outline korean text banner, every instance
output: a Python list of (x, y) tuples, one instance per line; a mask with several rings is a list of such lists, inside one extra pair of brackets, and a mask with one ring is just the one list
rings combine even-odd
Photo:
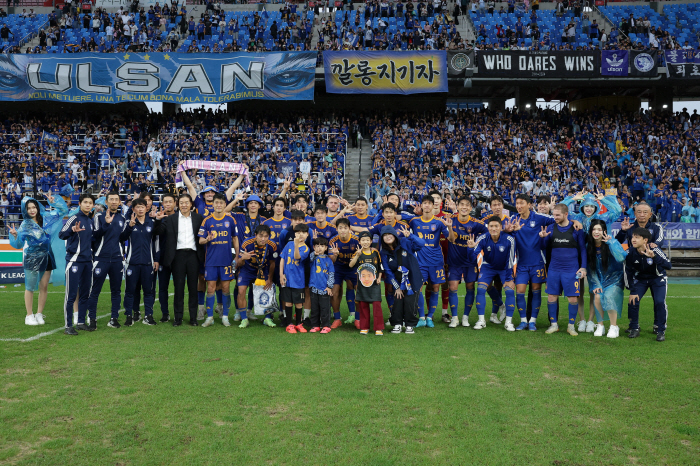
[(687, 78), (700, 79), (700, 50), (666, 50), (665, 55), (667, 71), (668, 76), (672, 78)]
[(122, 54), (80, 53), (76, 54), (42, 55), (0, 54), (0, 65), (3, 77), (0, 81), (0, 100), (9, 101), (53, 100), (67, 102), (87, 102), (116, 103), (134, 101), (153, 101), (179, 103), (206, 103), (215, 104), (248, 99), (275, 100), (313, 100), (316, 52), (207, 54), (165, 53), (127, 53)]
[(361, 94), (406, 94), (440, 92), (448, 92), (448, 85), (445, 51), (417, 51), (397, 52), (385, 51), (369, 52), (339, 51), (339, 52), (323, 52), (326, 91), (330, 93)]
[[(695, 223), (658, 222), (663, 231), (664, 243), (661, 249), (666, 253), (667, 242), (670, 242), (670, 247), (676, 249), (698, 249), (700, 246), (700, 223)], [(619, 222), (614, 222), (609, 229), (609, 233), (613, 238), (620, 231), (621, 225)]]
[(478, 77), (537, 78), (590, 78), (600, 76), (600, 51), (557, 51), (537, 50), (525, 51), (477, 51)]

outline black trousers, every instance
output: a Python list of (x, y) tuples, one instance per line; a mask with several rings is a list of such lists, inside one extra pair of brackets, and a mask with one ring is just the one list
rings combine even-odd
[(174, 289), (174, 302), (173, 304), (175, 320), (182, 320), (184, 313), (184, 305), (185, 283), (187, 283), (188, 297), (188, 303), (190, 322), (196, 322), (198, 302), (197, 290), (199, 269), (199, 262), (196, 251), (188, 249), (177, 250), (171, 266), (171, 272), (173, 277)]
[(418, 322), (418, 317), (417, 300), (418, 294), (407, 295), (405, 290), (404, 295), (401, 299), (396, 298), (390, 314), (390, 324), (393, 326), (400, 325), (404, 325), (407, 327), (415, 327)]
[(172, 272), (171, 268), (164, 266), (160, 266), (157, 274), (158, 286), (158, 299), (160, 306), (161, 311), (163, 316), (169, 316), (168, 299), (168, 294), (170, 279)]
[(312, 328), (317, 327), (330, 327), (331, 311), (330, 295), (322, 295), (312, 292), (310, 299), (311, 310), (310, 311), (310, 320)]

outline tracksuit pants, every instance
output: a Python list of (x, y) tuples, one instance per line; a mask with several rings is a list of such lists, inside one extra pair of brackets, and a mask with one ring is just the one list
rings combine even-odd
[(667, 277), (658, 277), (653, 279), (639, 279), (630, 291), (631, 295), (638, 295), (640, 300), (633, 304), (628, 304), (628, 317), (630, 321), (630, 328), (635, 329), (639, 329), (639, 315), (640, 301), (648, 289), (651, 293), (654, 304), (654, 325), (658, 327), (658, 331), (664, 332), (666, 329), (667, 317), (668, 313), (667, 309), (666, 300), (668, 280)]
[(149, 264), (142, 265), (132, 264), (128, 264), (126, 272), (126, 282), (124, 302), (125, 313), (128, 317), (132, 315), (134, 300), (134, 296), (141, 288), (143, 292), (145, 312), (146, 316), (153, 314), (153, 305), (155, 299), (153, 285), (153, 277), (154, 273), (153, 266)]
[(331, 319), (331, 299), (329, 295), (325, 294), (322, 295), (312, 292), (310, 298), (310, 304), (311, 306), (310, 313), (311, 328), (318, 327), (322, 328), (326, 327), (330, 327)]
[(404, 325), (407, 327), (415, 327), (418, 322), (417, 301), (418, 293), (409, 296), (405, 290), (403, 298), (395, 298), (393, 308), (392, 306), (390, 317), (390, 324), (393, 326), (400, 325)]
[(92, 290), (89, 298), (87, 307), (89, 316), (92, 321), (96, 320), (96, 313), (99, 296), (106, 278), (109, 277), (110, 282), (111, 302), (111, 318), (116, 319), (120, 308), (121, 298), (121, 286), (123, 274), (123, 262), (113, 262), (97, 261), (93, 263), (92, 278)]
[(92, 285), (92, 262), (71, 262), (67, 262), (65, 274), (65, 288), (64, 311), (64, 317), (66, 328), (73, 326), (73, 305), (79, 293), (79, 312), (78, 323), (85, 323), (86, 316)]

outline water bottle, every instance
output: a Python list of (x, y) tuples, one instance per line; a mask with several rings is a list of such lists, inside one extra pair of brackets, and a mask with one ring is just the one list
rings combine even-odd
[(580, 280), (582, 278), (582, 274), (579, 270), (579, 272), (577, 272), (576, 277), (577, 280)]

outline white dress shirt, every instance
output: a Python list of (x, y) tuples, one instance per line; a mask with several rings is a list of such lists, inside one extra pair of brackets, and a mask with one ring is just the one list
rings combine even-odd
[(186, 217), (182, 215), (182, 213), (178, 212), (179, 217), (177, 241), (177, 250), (184, 249), (191, 249), (196, 251), (195, 237), (194, 235), (192, 221), (192, 214)]

